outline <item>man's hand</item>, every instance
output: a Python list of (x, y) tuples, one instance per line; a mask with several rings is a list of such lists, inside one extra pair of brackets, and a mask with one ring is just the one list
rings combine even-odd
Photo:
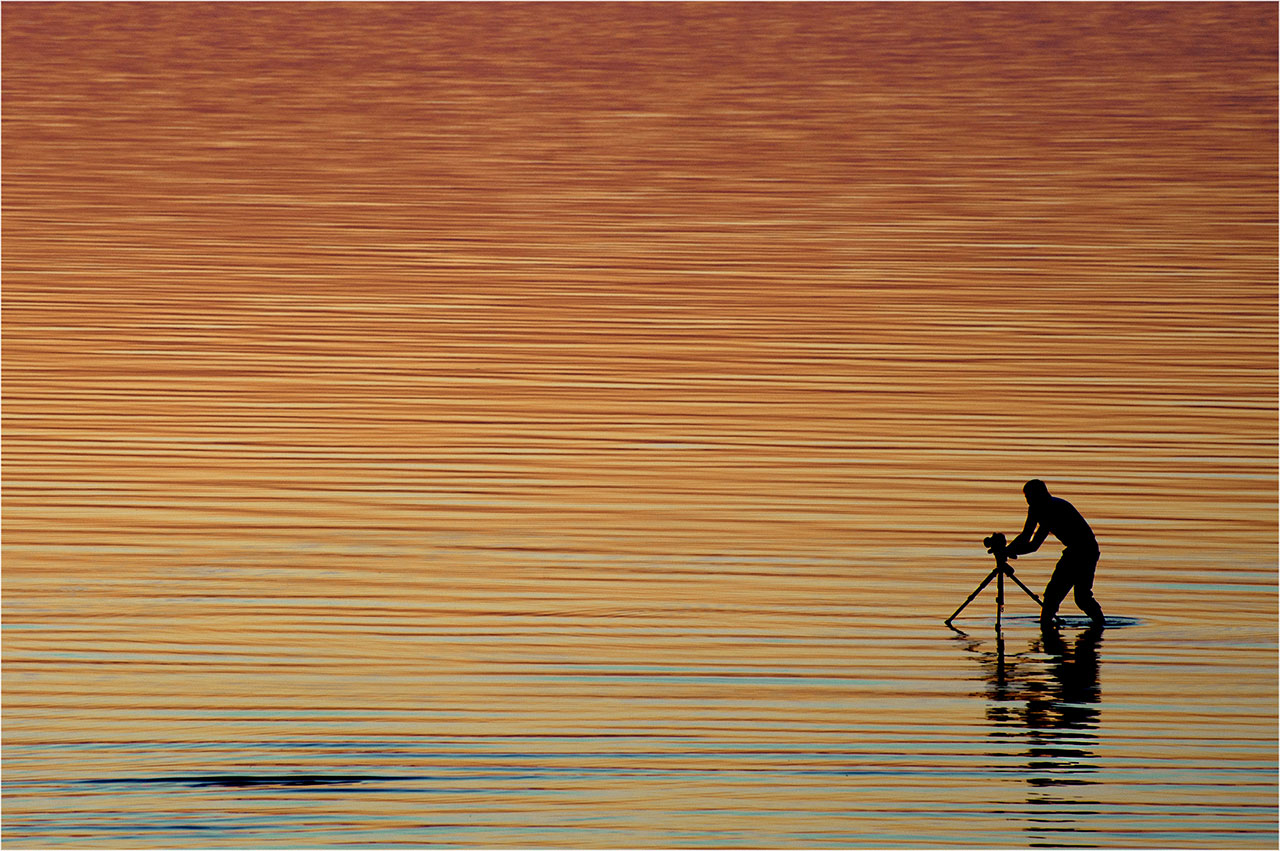
[(1009, 547), (1003, 534), (1001, 533), (994, 533), (982, 542), (987, 546), (987, 552), (994, 555), (999, 559), (1015, 559), (1018, 554), (1009, 552)]

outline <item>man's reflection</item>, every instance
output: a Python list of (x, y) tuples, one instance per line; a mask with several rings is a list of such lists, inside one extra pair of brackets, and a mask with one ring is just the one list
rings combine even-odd
[[(1070, 648), (1057, 629), (1046, 629), (1032, 646), (1034, 651), (1041, 651), (1048, 658), (1050, 694), (1029, 699), (1027, 707), (1027, 726), (1033, 730), (1050, 731), (1047, 735), (1050, 739), (1070, 739), (1069, 731), (1088, 731), (1098, 728), (1100, 718), (1099, 651), (1103, 631), (1102, 627), (1093, 627), (1080, 633)], [(1089, 739), (1096, 738), (1090, 733), (1083, 733)]]
[[(1006, 653), (1004, 636), (998, 633), (993, 647), (990, 639), (976, 639), (959, 632), (957, 637), (982, 666), (983, 691), (977, 693), (988, 701), (986, 709), (990, 738), (1004, 740), (1023, 739), (1027, 746), (1017, 754), (1030, 789), (1027, 801), (1033, 807), (1028, 830), (1044, 839), (1057, 832), (1076, 830), (1078, 817), (1091, 814), (1095, 801), (1082, 800), (1067, 793), (1067, 788), (1094, 784), (1096, 731), (1100, 723), (1100, 651), (1103, 627), (1090, 627), (1072, 638), (1051, 627), (1044, 630), (1019, 653)], [(1007, 760), (1008, 751), (992, 755)]]

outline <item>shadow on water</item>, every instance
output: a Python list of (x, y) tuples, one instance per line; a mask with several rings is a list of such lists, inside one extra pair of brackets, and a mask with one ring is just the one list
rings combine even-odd
[(1045, 630), (1016, 652), (1009, 650), (1002, 632), (991, 638), (975, 638), (957, 630), (955, 638), (982, 669), (983, 690), (974, 694), (988, 700), (985, 712), (991, 739), (1020, 744), (1012, 753), (1007, 749), (993, 750), (990, 755), (1000, 761), (1002, 771), (1011, 770), (1007, 762), (1011, 757), (1017, 760), (1015, 771), (1023, 775), (1028, 786), (1026, 831), (1040, 841), (1031, 844), (1065, 845), (1063, 833), (1090, 833), (1089, 820), (1099, 814), (1101, 802), (1088, 799), (1083, 788), (1098, 784), (1096, 747), (1101, 720), (1100, 649), (1105, 629), (1092, 626), (1076, 633)]
[(131, 778), (105, 778), (83, 781), (87, 784), (99, 785), (114, 784), (147, 785), (151, 784), (196, 787), (220, 787), (231, 788), (278, 787), (335, 786), (399, 779), (391, 777), (378, 775), (302, 774), (287, 775), (203, 775)]

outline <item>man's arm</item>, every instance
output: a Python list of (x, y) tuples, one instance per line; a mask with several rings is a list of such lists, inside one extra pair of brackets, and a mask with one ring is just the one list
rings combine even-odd
[(1005, 552), (1010, 558), (1036, 551), (1041, 545), (1047, 536), (1049, 530), (1042, 524), (1038, 524), (1034, 510), (1029, 510), (1027, 520), (1021, 533), (1006, 547)]

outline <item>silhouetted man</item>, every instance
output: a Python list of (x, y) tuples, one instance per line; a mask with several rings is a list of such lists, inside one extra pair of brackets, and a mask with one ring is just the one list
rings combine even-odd
[(1036, 478), (1025, 484), (1023, 491), (1030, 510), (1023, 531), (1004, 550), (1010, 556), (1026, 554), (1037, 550), (1051, 531), (1065, 547), (1045, 590), (1041, 618), (1041, 626), (1052, 626), (1059, 606), (1069, 590), (1074, 586), (1074, 599), (1079, 608), (1087, 614), (1096, 626), (1105, 622), (1102, 610), (1092, 594), (1092, 585), (1100, 553), (1096, 539), (1090, 527), (1078, 511), (1066, 500), (1051, 496), (1045, 484)]

